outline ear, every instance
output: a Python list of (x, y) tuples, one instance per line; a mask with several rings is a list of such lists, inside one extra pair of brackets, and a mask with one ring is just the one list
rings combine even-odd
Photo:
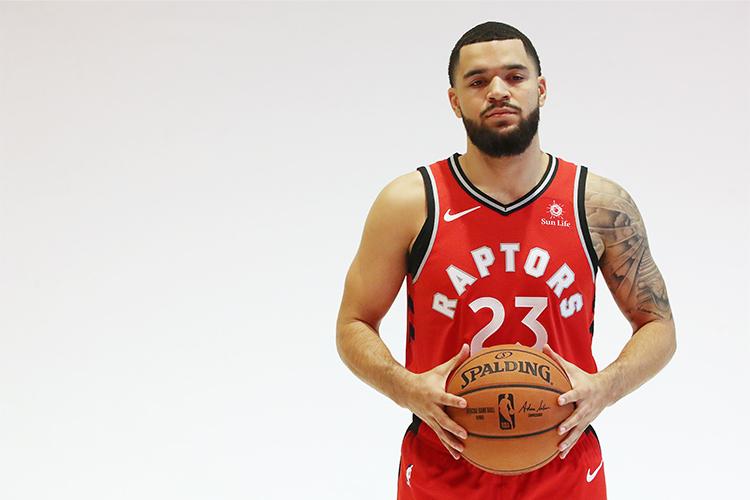
[(547, 90), (546, 77), (539, 75), (541, 76), (537, 77), (538, 87), (539, 99), (538, 97), (539, 106), (542, 107), (546, 100), (547, 94)]
[(462, 118), (462, 114), (458, 97), (453, 87), (448, 88), (448, 94), (449, 102), (455, 114), (458, 118)]

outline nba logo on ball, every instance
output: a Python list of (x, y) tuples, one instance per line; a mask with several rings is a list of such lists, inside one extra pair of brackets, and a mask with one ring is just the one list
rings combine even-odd
[(515, 415), (513, 394), (498, 394), (498, 412), (500, 429), (505, 430), (511, 430), (515, 428)]

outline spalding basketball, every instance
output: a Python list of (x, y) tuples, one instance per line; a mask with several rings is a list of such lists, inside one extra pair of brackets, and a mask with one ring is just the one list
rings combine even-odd
[(447, 382), (446, 391), (467, 400), (466, 408), (446, 407), (446, 413), (467, 431), (462, 456), (476, 467), (495, 474), (514, 475), (532, 471), (548, 463), (559, 453), (558, 446), (563, 437), (557, 433), (557, 428), (574, 410), (574, 404), (559, 406), (557, 398), (571, 389), (571, 383), (563, 369), (545, 353), (520, 345), (499, 345), (484, 349), (464, 362), (452, 373)]

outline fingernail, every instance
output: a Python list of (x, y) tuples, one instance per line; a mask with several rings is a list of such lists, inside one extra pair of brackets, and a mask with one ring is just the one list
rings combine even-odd
[(466, 407), (466, 403), (467, 404), (465, 400), (461, 400), (459, 403), (460, 406), (462, 407)]
[(560, 405), (564, 405), (566, 402), (565, 398), (561, 398), (563, 397), (559, 398), (559, 403)]
[(565, 433), (567, 429), (564, 427), (560, 427), (559, 432), (559, 434), (563, 434)]

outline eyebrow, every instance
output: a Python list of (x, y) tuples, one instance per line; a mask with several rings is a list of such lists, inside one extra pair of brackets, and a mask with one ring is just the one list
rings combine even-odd
[[(484, 73), (490, 70), (488, 68), (477, 68), (469, 71), (462, 76), (464, 80), (469, 78), (475, 75)], [(506, 70), (515, 70), (513, 69), (527, 70), (528, 72), (528, 68), (522, 64), (509, 64), (500, 67), (501, 69)]]

